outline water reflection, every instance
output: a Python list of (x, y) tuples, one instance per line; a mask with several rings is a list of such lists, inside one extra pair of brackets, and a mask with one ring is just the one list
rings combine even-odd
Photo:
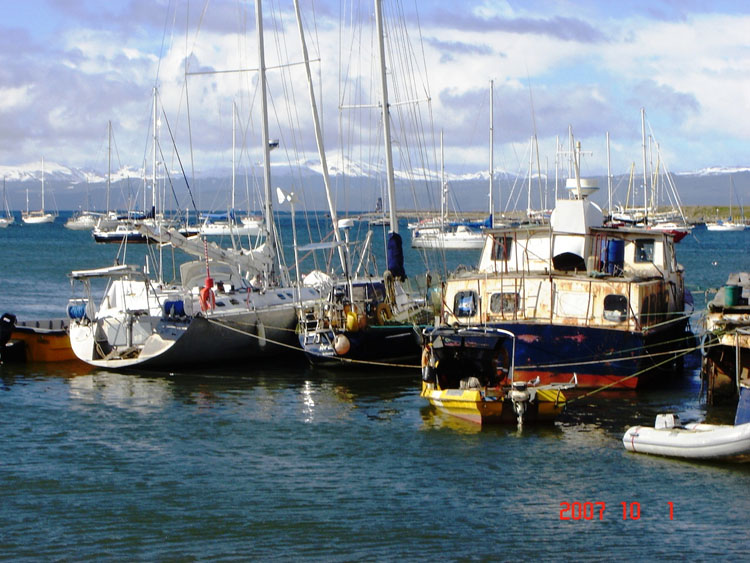
[(83, 404), (101, 404), (143, 413), (161, 409), (172, 399), (171, 385), (168, 380), (161, 378), (149, 378), (136, 375), (99, 371), (92, 374), (72, 376), (67, 380), (71, 399)]

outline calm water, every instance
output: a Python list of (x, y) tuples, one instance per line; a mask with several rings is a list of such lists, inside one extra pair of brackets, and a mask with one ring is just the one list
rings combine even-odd
[[(670, 408), (686, 420), (731, 421), (731, 409), (707, 411), (699, 398), (700, 378), (693, 364), (675, 388), (604, 397), (597, 395), (574, 403), (560, 422), (545, 428), (479, 428), (436, 413), (418, 396), (419, 374), (411, 371), (324, 371), (293, 358), (279, 363), (170, 374), (105, 372), (76, 363), (0, 366), (0, 491), (0, 557), (11, 559), (247, 559), (392, 560), (397, 559), (546, 560), (654, 559), (745, 559), (750, 544), (748, 528), (750, 468), (738, 465), (684, 462), (626, 453), (620, 440), (627, 425), (652, 422), (655, 414)], [(89, 234), (66, 231), (61, 225), (25, 226), (0, 230), (1, 284), (0, 311), (11, 311), (23, 318), (62, 316), (70, 292), (66, 274), (71, 270), (111, 264), (116, 248), (92, 243)], [(747, 251), (750, 233), (715, 233), (699, 230), (677, 246), (697, 308), (702, 308), (704, 289), (721, 285), (729, 272), (750, 269)], [(561, 516), (577, 516), (584, 505), (593, 519), (560, 519), (564, 503), (582, 503)], [(422, 262), (408, 249), (407, 259), (415, 272)], [(472, 263), (465, 255), (451, 260)]]

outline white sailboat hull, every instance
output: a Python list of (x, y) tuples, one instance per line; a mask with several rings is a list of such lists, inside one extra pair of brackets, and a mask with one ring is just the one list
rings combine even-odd
[(684, 427), (658, 428), (638, 426), (629, 428), (623, 436), (623, 445), (628, 451), (665, 456), (698, 459), (732, 459), (750, 462), (750, 423), (735, 425), (718, 425), (699, 423), (692, 423)]
[(27, 214), (23, 214), (22, 217), (23, 222), (27, 224), (33, 224), (52, 223), (55, 219), (55, 215), (50, 213), (38, 212), (32, 212)]
[(413, 237), (411, 244), (413, 248), (444, 249), (480, 249), (484, 247), (485, 234), (476, 232), (444, 232), (440, 231), (432, 232), (428, 231)]
[(91, 230), (96, 227), (97, 221), (97, 216), (91, 215), (80, 215), (75, 217), (71, 217), (65, 224), (64, 226), (69, 229), (74, 230)]
[(742, 231), (746, 229), (746, 225), (742, 224), (732, 223), (711, 223), (706, 225), (707, 230), (712, 231)]
[[(218, 297), (213, 310), (201, 311), (199, 300), (183, 295), (161, 295), (158, 299), (161, 306), (147, 310), (109, 311), (100, 308), (93, 321), (72, 319), (70, 327), (71, 348), (79, 359), (96, 367), (117, 369), (137, 366), (163, 368), (178, 366), (237, 361), (276, 355), (296, 345), (295, 330), (297, 319), (295, 294), (291, 288), (280, 288), (261, 293), (237, 292)], [(168, 303), (180, 302), (186, 312), (196, 312), (175, 317), (167, 311)], [(313, 290), (306, 289), (302, 299), (319, 297)]]

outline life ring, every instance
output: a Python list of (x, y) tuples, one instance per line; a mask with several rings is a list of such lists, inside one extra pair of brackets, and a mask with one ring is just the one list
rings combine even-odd
[(382, 325), (393, 317), (392, 311), (388, 303), (379, 303), (376, 309), (376, 316), (378, 323)]
[(211, 311), (215, 309), (215, 295), (210, 287), (205, 287), (200, 290), (200, 303), (202, 311), (207, 311), (210, 307)]

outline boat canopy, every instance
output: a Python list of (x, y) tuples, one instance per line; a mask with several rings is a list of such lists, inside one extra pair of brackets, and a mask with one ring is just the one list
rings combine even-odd
[(74, 279), (78, 279), (104, 277), (125, 277), (141, 275), (145, 277), (145, 274), (137, 267), (132, 265), (122, 264), (124, 265), (119, 265), (102, 268), (86, 270), (80, 270), (72, 271), (68, 276)]

